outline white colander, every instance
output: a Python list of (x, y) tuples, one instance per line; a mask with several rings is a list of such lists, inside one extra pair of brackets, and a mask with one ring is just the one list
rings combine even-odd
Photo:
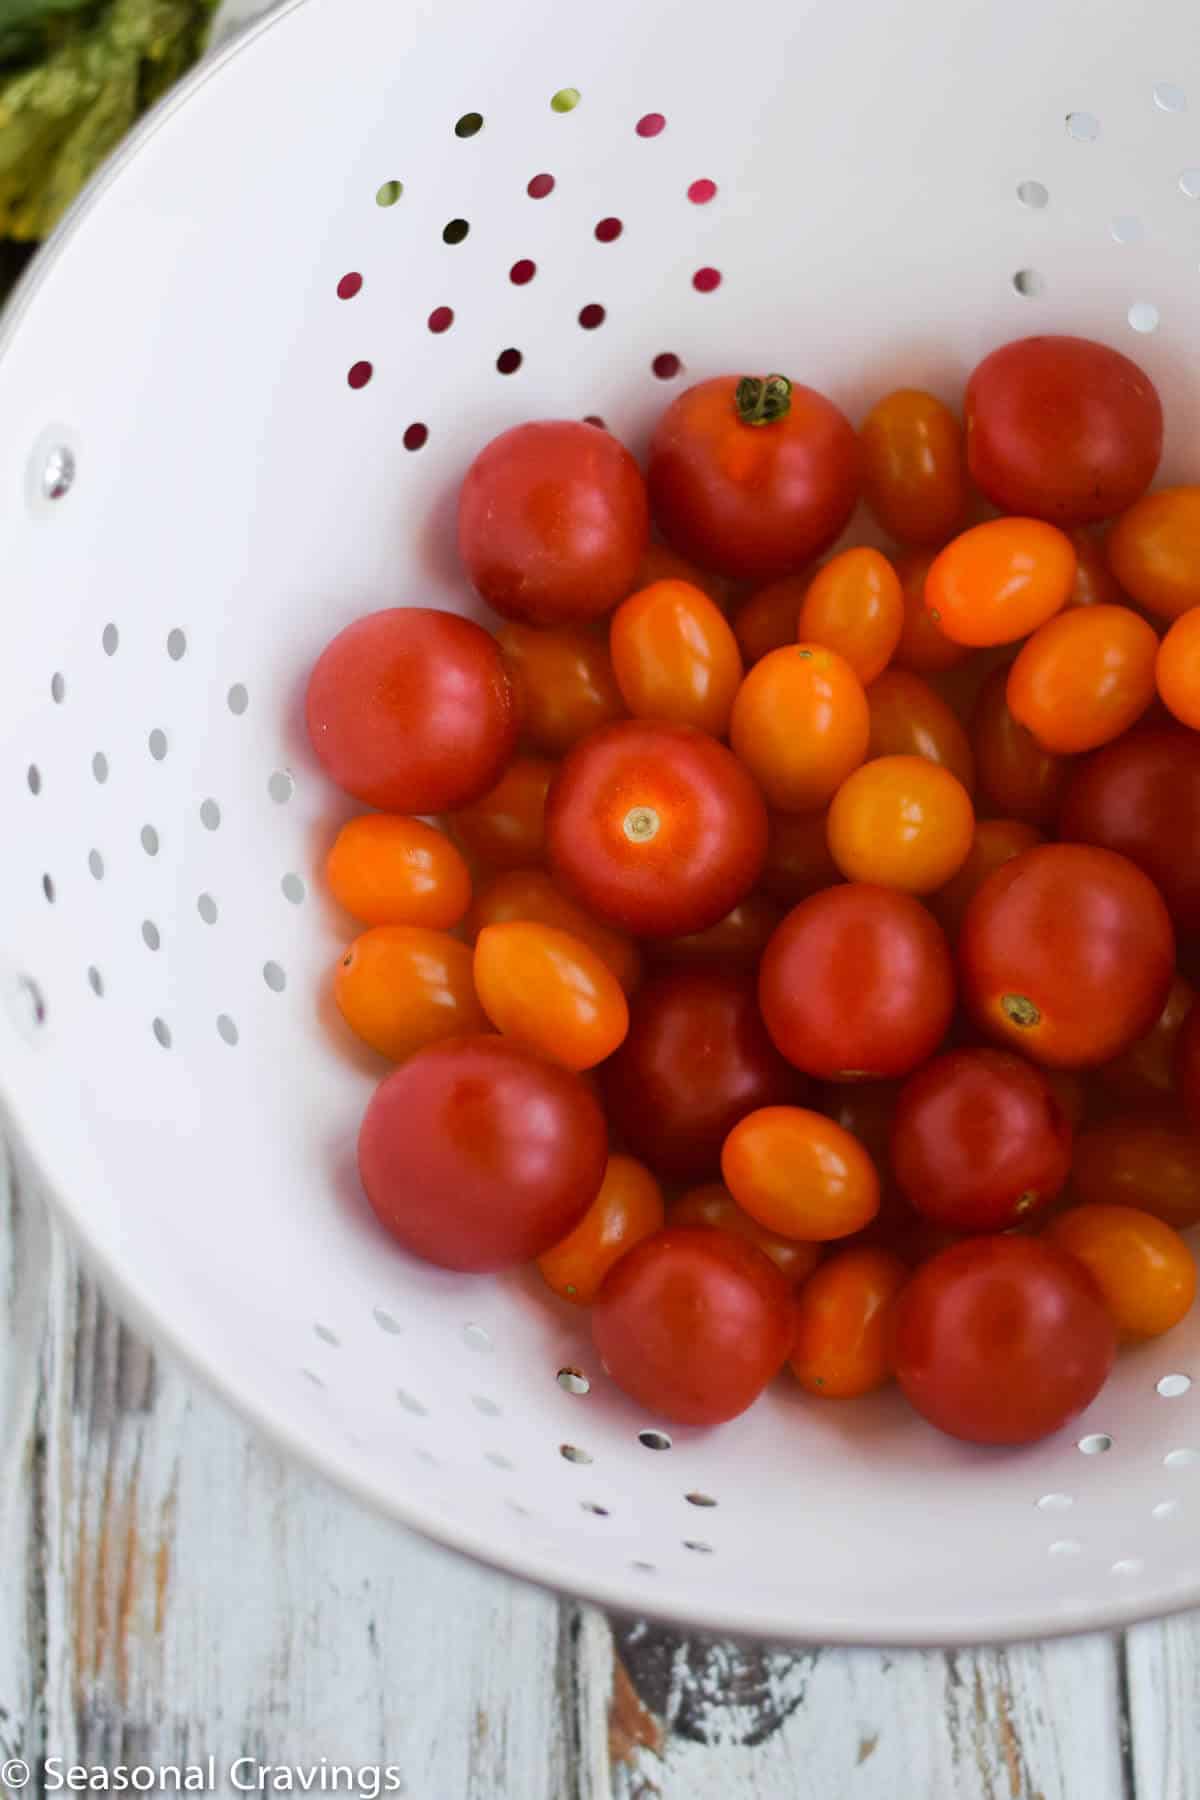
[(329, 636), (363, 610), (410, 601), (471, 610), (449, 528), (466, 461), (495, 431), (528, 417), (598, 415), (639, 451), (655, 412), (687, 379), (776, 368), (827, 389), (856, 417), (891, 384), (928, 385), (954, 402), (972, 363), (1000, 341), (1035, 330), (1080, 331), (1132, 352), (1160, 383), (1168, 415), (1167, 478), (1200, 474), (1200, 29), (1187, 2), (1023, 0), (963, 7), (962, 0), (689, 1), (306, 0), (260, 26), (162, 108), (78, 208), (9, 311), (0, 358), (0, 505), (4, 627), (0, 660), (0, 1069), (12, 1122), (40, 1174), (130, 1307), (256, 1421), (349, 1489), (407, 1523), (487, 1561), (616, 1607), (780, 1639), (889, 1642), (976, 1640), (1098, 1626), (1200, 1601), (1200, 1317), (1133, 1354), (1076, 1428), (1026, 1452), (981, 1452), (934, 1434), (891, 1395), (846, 1405), (812, 1403), (784, 1381), (743, 1419), (716, 1432), (669, 1429), (615, 1394), (591, 1351), (585, 1318), (550, 1301), (536, 1278), (472, 1279), (413, 1264), (378, 1232), (352, 1167), (357, 1123), (380, 1068), (350, 1051), (321, 996), (350, 927), (321, 896), (320, 855), (343, 808), (308, 754), (298, 705), (307, 668)]

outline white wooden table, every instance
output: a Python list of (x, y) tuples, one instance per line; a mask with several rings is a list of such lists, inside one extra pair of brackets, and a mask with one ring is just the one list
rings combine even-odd
[(393, 1764), (411, 1800), (1112, 1800), (1200, 1800), (1200, 1624), (1186, 1617), (1123, 1634), (1001, 1650), (930, 1653), (766, 1652), (688, 1638), (640, 1621), (609, 1621), (592, 1609), (494, 1577), (370, 1516), (286, 1461), (125, 1328), (68, 1251), (37, 1196), (16, 1193), (0, 1161), (0, 1759), (55, 1756), (86, 1764), (193, 1762), (212, 1755), (219, 1772), (246, 1755), (272, 1765)]

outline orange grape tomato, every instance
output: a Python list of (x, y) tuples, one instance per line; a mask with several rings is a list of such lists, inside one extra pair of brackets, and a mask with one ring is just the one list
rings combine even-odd
[(659, 1183), (646, 1166), (630, 1156), (613, 1153), (609, 1158), (601, 1188), (582, 1220), (564, 1239), (537, 1259), (537, 1268), (548, 1286), (562, 1298), (578, 1305), (590, 1305), (610, 1269), (637, 1243), (661, 1229), (664, 1223), (664, 1201)]
[(806, 1280), (819, 1263), (822, 1253), (819, 1245), (787, 1239), (767, 1230), (736, 1204), (726, 1188), (718, 1182), (690, 1189), (669, 1207), (668, 1223), (672, 1225), (707, 1225), (747, 1240), (757, 1246), (795, 1286)]
[(756, 963), (783, 915), (782, 907), (765, 893), (753, 893), (737, 905), (716, 924), (704, 931), (673, 939), (662, 940), (652, 947), (655, 958), (675, 963), (720, 963), (743, 966)]
[(539, 923), (565, 931), (578, 938), (598, 954), (616, 976), (627, 996), (637, 987), (642, 971), (641, 955), (633, 942), (625, 935), (599, 921), (558, 890), (544, 870), (524, 869), (499, 874), (479, 889), (464, 923), (468, 940), (473, 944), (486, 926), (516, 920)]
[(932, 894), (960, 870), (971, 849), (975, 815), (966, 788), (944, 768), (919, 756), (886, 756), (862, 765), (843, 782), (830, 805), (828, 817), (829, 846), (835, 862), (848, 881), (873, 883), (917, 895)]
[(544, 849), (544, 820), (546, 796), (557, 765), (546, 759), (521, 755), (512, 761), (496, 786), (471, 805), (450, 814), (451, 826), (466, 852), (491, 869), (516, 869), (541, 861)]
[(847, 1236), (868, 1224), (879, 1211), (880, 1185), (874, 1162), (857, 1138), (823, 1114), (793, 1105), (760, 1108), (744, 1117), (727, 1136), (720, 1159), (723, 1181), (737, 1203), (764, 1227), (786, 1237), (817, 1243)]
[(1107, 549), (1109, 567), (1121, 588), (1135, 602), (1162, 619), (1173, 620), (1200, 603), (1200, 485), (1173, 487), (1143, 496), (1118, 519), (1110, 532)]
[(1157, 690), (1165, 706), (1181, 722), (1193, 730), (1200, 730), (1200, 606), (1179, 616), (1167, 632), (1158, 649), (1155, 670)]
[(976, 822), (969, 852), (959, 871), (943, 886), (929, 897), (929, 905), (951, 940), (956, 940), (969, 900), (992, 872), (1014, 857), (1044, 841), (1041, 832), (1021, 821), (1009, 819), (987, 819)]
[(1014, 718), (1028, 729), (1042, 748), (1058, 756), (1091, 750), (1112, 741), (1130, 727), (1149, 706), (1155, 695), (1155, 663), (1160, 643), (1153, 629), (1141, 616), (1124, 607), (1101, 605), (1070, 609), (1041, 626), (1021, 649), (1009, 672), (1006, 688), (1007, 705)]
[(629, 1022), (628, 1006), (619, 982), (603, 959), (581, 939), (554, 927), (524, 920), (486, 926), (475, 941), (474, 978), (478, 998), (492, 1024), (505, 1036), (577, 1072), (594, 1066), (613, 1052), (625, 1038)]
[(898, 557), (894, 565), (901, 584), (904, 603), (904, 618), (901, 635), (892, 659), (895, 665), (919, 674), (928, 674), (948, 670), (965, 661), (971, 653), (968, 647), (954, 642), (942, 632), (925, 605), (925, 582), (936, 553), (928, 550), (915, 550)]
[(727, 611), (734, 591), (734, 584), (726, 578), (702, 569), (665, 544), (651, 542), (646, 547), (634, 586), (630, 591), (634, 593), (660, 580), (680, 580), (699, 588), (724, 611)]
[(1185, 977), (1177, 972), (1173, 981), (1162, 1013), (1151, 1029), (1121, 1054), (1096, 1070), (1096, 1074), (1110, 1091), (1132, 1101), (1169, 1101), (1176, 1092), (1175, 1071), (1175, 1053), (1181, 1030), (1195, 1000), (1195, 989)]
[(892, 1304), (909, 1277), (909, 1267), (900, 1257), (885, 1249), (857, 1245), (833, 1253), (803, 1286), (795, 1302), (795, 1329), (790, 1364), (801, 1386), (810, 1393), (832, 1399), (853, 1398), (876, 1390), (890, 1381), (889, 1330)]
[(976, 648), (1015, 642), (1038, 628), (1066, 605), (1075, 584), (1077, 559), (1074, 545), (1065, 532), (1041, 520), (1008, 517), (990, 520), (965, 531), (942, 550), (931, 565), (925, 582), (925, 604), (934, 623), (954, 642)]
[(472, 889), (469, 871), (460, 851), (446, 835), (420, 819), (372, 812), (350, 820), (341, 828), (326, 860), (326, 877), (332, 895), (349, 913), (366, 925), (402, 924), (447, 930), (461, 920), (470, 905)]
[(841, 880), (841, 876), (828, 847), (827, 810), (803, 814), (771, 813), (769, 820), (767, 860), (760, 881), (767, 893), (790, 907)]
[(1044, 1234), (1086, 1267), (1099, 1288), (1122, 1342), (1137, 1342), (1162, 1335), (1185, 1318), (1195, 1296), (1197, 1281), (1195, 1260), (1189, 1246), (1174, 1228), (1142, 1209), (1119, 1205), (1083, 1205), (1069, 1210), (1052, 1222)]
[(471, 948), (445, 933), (418, 926), (375, 926), (359, 936), (341, 958), (334, 975), (334, 999), (346, 1023), (359, 1038), (386, 1057), (399, 1062), (438, 1039), (489, 1031), (488, 1021), (475, 992)]
[(866, 755), (869, 737), (869, 714), (865, 692), (859, 679), (840, 654), (818, 645), (800, 643), (772, 652), (749, 670), (736, 696), (730, 724), (730, 741), (735, 753), (757, 781), (770, 807), (783, 812), (807, 812), (823, 806)]
[(860, 428), (863, 462), (863, 496), (881, 527), (901, 543), (939, 546), (960, 526), (966, 505), (967, 479), (962, 427), (951, 411), (933, 395), (915, 389), (899, 389), (877, 402)]
[(1084, 1130), (1076, 1137), (1071, 1179), (1073, 1190), (1085, 1204), (1122, 1204), (1140, 1208), (1181, 1231), (1200, 1223), (1200, 1138), (1182, 1117), (1167, 1111), (1143, 1110), (1100, 1121)]
[(633, 716), (690, 725), (719, 737), (726, 733), (733, 701), (743, 675), (742, 658), (734, 633), (720, 608), (697, 586), (681, 580), (660, 580), (626, 598), (613, 615), (610, 628), (610, 649), (614, 672), (626, 707)]
[(1075, 581), (1067, 605), (1072, 606), (1087, 606), (1099, 604), (1124, 604), (1127, 598), (1107, 563), (1103, 539), (1093, 531), (1085, 527), (1078, 527), (1069, 533), (1076, 552), (1077, 562)]
[(868, 754), (870, 758), (900, 754), (920, 756), (947, 769), (970, 793), (975, 785), (974, 758), (966, 731), (946, 701), (922, 678), (904, 669), (886, 669), (867, 689), (870, 724)]
[(1047, 828), (1055, 822), (1068, 764), (1041, 747), (1030, 731), (1013, 717), (1007, 703), (1008, 664), (994, 671), (984, 683), (972, 715), (970, 731), (978, 782), (977, 806), (981, 813), (991, 812)]
[(854, 547), (835, 556), (813, 576), (801, 605), (796, 634), (800, 640), (823, 645), (841, 654), (866, 686), (884, 671), (898, 644), (904, 620), (904, 600), (899, 578), (889, 560), (876, 549)]
[(498, 641), (513, 685), (522, 737), (532, 748), (552, 757), (561, 756), (591, 730), (625, 715), (625, 706), (613, 672), (607, 639), (585, 628), (565, 626), (548, 630), (509, 622), (498, 632)]
[(734, 612), (732, 623), (746, 668), (752, 666), (773, 650), (789, 646), (797, 640), (799, 615), (811, 578), (809, 573), (779, 578), (756, 590)]

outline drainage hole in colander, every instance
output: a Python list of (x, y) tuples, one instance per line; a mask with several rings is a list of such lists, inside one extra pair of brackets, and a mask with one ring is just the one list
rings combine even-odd
[(160, 847), (160, 839), (156, 828), (150, 824), (146, 824), (141, 828), (140, 839), (143, 850), (149, 856), (153, 857), (157, 855)]
[(376, 192), (375, 199), (378, 206), (386, 208), (395, 205), (401, 197), (404, 191), (402, 182), (395, 179), (383, 182)]
[(301, 1371), (302, 1375), (314, 1386), (322, 1389), (326, 1386), (323, 1378), (317, 1373), (308, 1367), (304, 1367)]
[(556, 185), (554, 176), (547, 172), (541, 172), (532, 176), (527, 185), (526, 191), (529, 197), (536, 199), (541, 199), (549, 196), (553, 191)]
[(166, 1021), (157, 1016), (152, 1022), (153, 1035), (162, 1048), (170, 1050), (172, 1043), (172, 1035)]
[(288, 803), (293, 795), (295, 787), (294, 777), (288, 770), (274, 770), (270, 776), (268, 782), (268, 790), (270, 797), (275, 803), (280, 805)]
[(166, 641), (167, 654), (172, 661), (179, 662), (185, 656), (187, 648), (187, 640), (184, 631), (179, 628), (173, 628), (168, 634)]
[(531, 282), (536, 274), (536, 264), (532, 259), (522, 258), (513, 263), (509, 272), (509, 278), (512, 285), (523, 286)]
[(603, 243), (609, 243), (615, 241), (623, 234), (623, 222), (615, 216), (611, 216), (600, 219), (594, 229), (594, 234), (597, 240)]
[(419, 1448), (414, 1451), (416, 1458), (434, 1469), (439, 1469), (443, 1466), (441, 1461), (431, 1452), (424, 1448)]
[(410, 424), (406, 429), (403, 435), (403, 445), (406, 451), (413, 452), (417, 451), (424, 447), (429, 437), (428, 427), (422, 422), (417, 421)]
[(118, 628), (115, 624), (110, 622), (104, 627), (101, 637), (102, 648), (105, 654), (110, 657), (114, 656), (119, 646), (119, 633)]
[(48, 873), (44, 873), (42, 879), (42, 891), (47, 902), (53, 904), (56, 897), (56, 889), (52, 876)]
[(584, 415), (582, 422), (591, 425), (600, 430), (607, 430), (607, 426), (605, 421), (600, 415)]
[(529, 1509), (519, 1502), (510, 1498), (506, 1498), (504, 1502), (506, 1508), (519, 1517), (527, 1519), (531, 1517)]
[(1045, 277), (1035, 269), (1027, 268), (1016, 271), (1012, 278), (1012, 285), (1015, 291), (1023, 297), (1030, 298), (1038, 297), (1045, 291), (1046, 285)]
[(158, 728), (154, 728), (148, 735), (148, 748), (151, 759), (160, 762), (166, 758), (168, 751), (168, 742), (165, 732)]
[(161, 937), (158, 927), (152, 920), (147, 919), (142, 921), (141, 930), (141, 936), (146, 947), (152, 951), (158, 951), (161, 944)]
[(1140, 218), (1130, 215), (1118, 215), (1111, 220), (1110, 230), (1113, 241), (1120, 245), (1131, 245), (1140, 244), (1144, 239), (1145, 233), (1143, 224)]
[(102, 784), (107, 781), (109, 773), (109, 762), (104, 752), (98, 750), (92, 758), (92, 773), (97, 783)]
[(503, 1472), (515, 1472), (515, 1466), (511, 1460), (501, 1453), (494, 1451), (487, 1451), (484, 1458), (490, 1465)]
[(644, 1429), (637, 1434), (639, 1443), (644, 1447), (653, 1451), (669, 1451), (672, 1447), (672, 1439), (667, 1433), (653, 1429)]
[(662, 133), (666, 125), (666, 117), (660, 113), (652, 112), (641, 117), (637, 122), (635, 129), (638, 136), (644, 138), (652, 138)]
[(102, 998), (104, 994), (104, 982), (100, 970), (94, 965), (90, 965), (87, 970), (87, 978), (90, 989), (96, 997)]
[(590, 1453), (579, 1447), (568, 1443), (564, 1443), (559, 1446), (560, 1457), (574, 1464), (591, 1464), (594, 1460)]
[(239, 1031), (235, 1021), (228, 1015), (223, 1013), (217, 1016), (216, 1027), (219, 1036), (228, 1046), (233, 1047), (239, 1043)]
[(245, 714), (248, 708), (249, 700), (248, 690), (243, 683), (235, 683), (229, 689), (226, 697), (228, 709), (232, 715), (240, 717)]
[(423, 1417), (428, 1416), (427, 1409), (424, 1404), (407, 1390), (402, 1388), (397, 1388), (395, 1397), (398, 1403), (403, 1409), (416, 1416)]
[(214, 898), (209, 893), (202, 893), (197, 900), (197, 909), (200, 917), (207, 925), (214, 925), (218, 918), (218, 907)]
[(1200, 198), (1200, 168), (1190, 167), (1183, 170), (1178, 179), (1178, 185), (1182, 193), (1190, 199)]
[(1153, 90), (1154, 104), (1161, 110), (1168, 112), (1179, 112), (1187, 109), (1187, 97), (1183, 89), (1175, 83), (1157, 83)]
[(1168, 1499), (1155, 1504), (1151, 1509), (1151, 1517), (1159, 1522), (1179, 1516), (1181, 1510), (1179, 1501), (1172, 1499)]
[(1156, 1384), (1156, 1390), (1159, 1395), (1166, 1398), (1174, 1398), (1182, 1396), (1191, 1388), (1191, 1378), (1185, 1374), (1173, 1373), (1161, 1377)]
[(455, 315), (453, 309), (447, 305), (439, 305), (432, 310), (427, 319), (427, 325), (430, 332), (436, 335), (446, 332), (454, 322)]
[(476, 1411), (485, 1417), (498, 1417), (502, 1415), (502, 1409), (499, 1404), (488, 1396), (475, 1394), (471, 1396), (471, 1404)]
[(686, 1502), (695, 1507), (702, 1508), (714, 1508), (719, 1504), (715, 1498), (702, 1492), (692, 1491), (684, 1495)]
[(351, 366), (347, 374), (347, 383), (350, 388), (357, 391), (365, 387), (370, 381), (374, 372), (372, 362), (364, 360), (360, 360)]
[(689, 1551), (704, 1554), (713, 1554), (713, 1546), (704, 1540), (692, 1539), (685, 1539), (682, 1546)]
[(215, 831), (219, 828), (221, 821), (221, 813), (219, 805), (212, 797), (205, 799), (201, 804), (199, 811), (200, 819), (205, 828), (211, 831)]
[(683, 365), (678, 355), (671, 352), (663, 352), (655, 356), (651, 365), (653, 374), (660, 380), (666, 380), (673, 379), (681, 373)]
[(1050, 1492), (1041, 1496), (1036, 1503), (1039, 1510), (1053, 1512), (1064, 1511), (1068, 1509), (1074, 1504), (1073, 1497), (1065, 1493), (1059, 1492)]
[(306, 897), (306, 887), (302, 878), (294, 872), (287, 872), (281, 879), (281, 891), (290, 904), (299, 905), (303, 903)]
[(606, 316), (606, 310), (600, 303), (589, 303), (582, 308), (578, 315), (578, 323), (584, 330), (594, 330), (604, 323)]
[(687, 189), (687, 198), (694, 204), (702, 205), (710, 203), (716, 196), (718, 191), (717, 184), (709, 178), (701, 178), (692, 182)]
[(1200, 1450), (1192, 1447), (1179, 1447), (1168, 1451), (1163, 1459), (1164, 1466), (1171, 1468), (1193, 1467), (1200, 1463)]
[(484, 1327), (474, 1322), (469, 1322), (462, 1327), (462, 1337), (467, 1346), (475, 1351), (482, 1352), (490, 1351), (493, 1347), (491, 1337)]
[(313, 1330), (316, 1337), (326, 1344), (334, 1348), (341, 1348), (341, 1341), (337, 1334), (330, 1328), (322, 1323), (316, 1322), (313, 1326)]
[(338, 299), (349, 300), (357, 296), (363, 287), (363, 278), (361, 273), (356, 271), (348, 272), (338, 281), (336, 291)]
[(287, 983), (286, 972), (280, 964), (272, 960), (268, 960), (263, 967), (263, 978), (268, 988), (275, 993), (281, 993), (285, 990)]
[(457, 245), (466, 239), (470, 230), (469, 222), (462, 218), (454, 218), (447, 222), (441, 234), (444, 243), (452, 246)]
[(1083, 1548), (1079, 1540), (1072, 1539), (1060, 1539), (1051, 1542), (1048, 1546), (1048, 1554), (1052, 1556), (1071, 1556), (1079, 1554)]
[(506, 375), (514, 373), (521, 367), (523, 359), (521, 351), (511, 347), (502, 351), (497, 358), (496, 367), (499, 373)]
[(571, 112), (577, 107), (581, 99), (581, 91), (573, 87), (567, 87), (554, 92), (549, 103), (554, 112), (562, 114)]
[(1101, 135), (1101, 124), (1099, 119), (1091, 113), (1080, 111), (1067, 114), (1065, 121), (1068, 134), (1078, 141), (1095, 141)]
[(1158, 328), (1160, 321), (1158, 309), (1152, 302), (1138, 301), (1130, 306), (1127, 316), (1129, 325), (1140, 334), (1154, 333)]
[(610, 1516), (609, 1509), (597, 1503), (586, 1501), (580, 1501), (580, 1509), (594, 1516), (606, 1518)]
[(1106, 1453), (1113, 1447), (1113, 1438), (1108, 1433), (1094, 1433), (1085, 1436), (1078, 1440), (1077, 1448), (1085, 1455), (1094, 1455)]
[(42, 781), (40, 770), (36, 764), (30, 764), (27, 770), (27, 783), (30, 793), (36, 797), (41, 793)]
[(630, 1568), (636, 1572), (646, 1574), (653, 1574), (657, 1573), (657, 1566), (647, 1561), (635, 1560), (630, 1563)]
[(1126, 1558), (1115, 1560), (1111, 1566), (1111, 1572), (1117, 1576), (1135, 1575), (1141, 1573), (1145, 1564), (1138, 1558)]
[(62, 673), (56, 671), (52, 676), (50, 687), (51, 696), (54, 704), (62, 704), (65, 698), (66, 692), (65, 678)]
[(378, 1307), (373, 1309), (373, 1317), (378, 1327), (386, 1333), (394, 1335), (400, 1334), (403, 1328), (399, 1320), (392, 1314), (384, 1309)]
[(566, 1366), (558, 1370), (556, 1380), (559, 1386), (565, 1391), (574, 1395), (586, 1395), (590, 1390), (590, 1381), (582, 1371), (572, 1366)]
[(454, 128), (455, 135), (461, 139), (470, 139), (479, 133), (483, 127), (484, 121), (483, 115), (476, 111), (464, 113), (457, 121)]
[(1016, 189), (1017, 198), (1022, 205), (1033, 210), (1040, 210), (1047, 206), (1049, 198), (1049, 191), (1043, 183), (1037, 180), (1028, 179), (1019, 183)]
[(706, 293), (714, 291), (721, 285), (722, 279), (721, 271), (713, 267), (705, 266), (696, 270), (692, 278), (692, 284), (695, 290), (702, 293)]

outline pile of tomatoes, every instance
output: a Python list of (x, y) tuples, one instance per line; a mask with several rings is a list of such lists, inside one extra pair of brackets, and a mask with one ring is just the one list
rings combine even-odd
[[(335, 971), (336, 1002), (351, 1030), (396, 1065), (369, 1102), (358, 1143), (362, 1183), (381, 1225), (409, 1252), (452, 1270), (490, 1272), (535, 1260), (549, 1291), (590, 1311), (597, 1353), (614, 1381), (655, 1417), (707, 1426), (741, 1413), (786, 1364), (813, 1397), (852, 1398), (895, 1378), (919, 1414), (951, 1434), (986, 1443), (1024, 1443), (1059, 1428), (1103, 1386), (1117, 1346), (1168, 1331), (1191, 1306), (1197, 1275), (1181, 1230), (1200, 1221), (1200, 1008), (1191, 1008), (1200, 919), (1200, 486), (1149, 492), (1161, 456), (1162, 413), (1155, 387), (1131, 361), (1098, 343), (1046, 336), (1002, 346), (975, 369), (965, 393), (965, 429), (937, 397), (906, 389), (882, 398), (857, 432), (828, 398), (779, 376), (709, 379), (678, 395), (654, 428), (645, 473), (615, 437), (593, 423), (529, 422), (488, 443), (465, 474), (458, 505), (461, 561), (500, 629), (415, 604), (364, 616), (329, 643), (310, 676), (306, 714), (314, 749), (335, 783), (371, 809), (342, 828), (327, 861), (332, 896), (365, 927)], [(832, 549), (862, 501), (895, 549)]]

